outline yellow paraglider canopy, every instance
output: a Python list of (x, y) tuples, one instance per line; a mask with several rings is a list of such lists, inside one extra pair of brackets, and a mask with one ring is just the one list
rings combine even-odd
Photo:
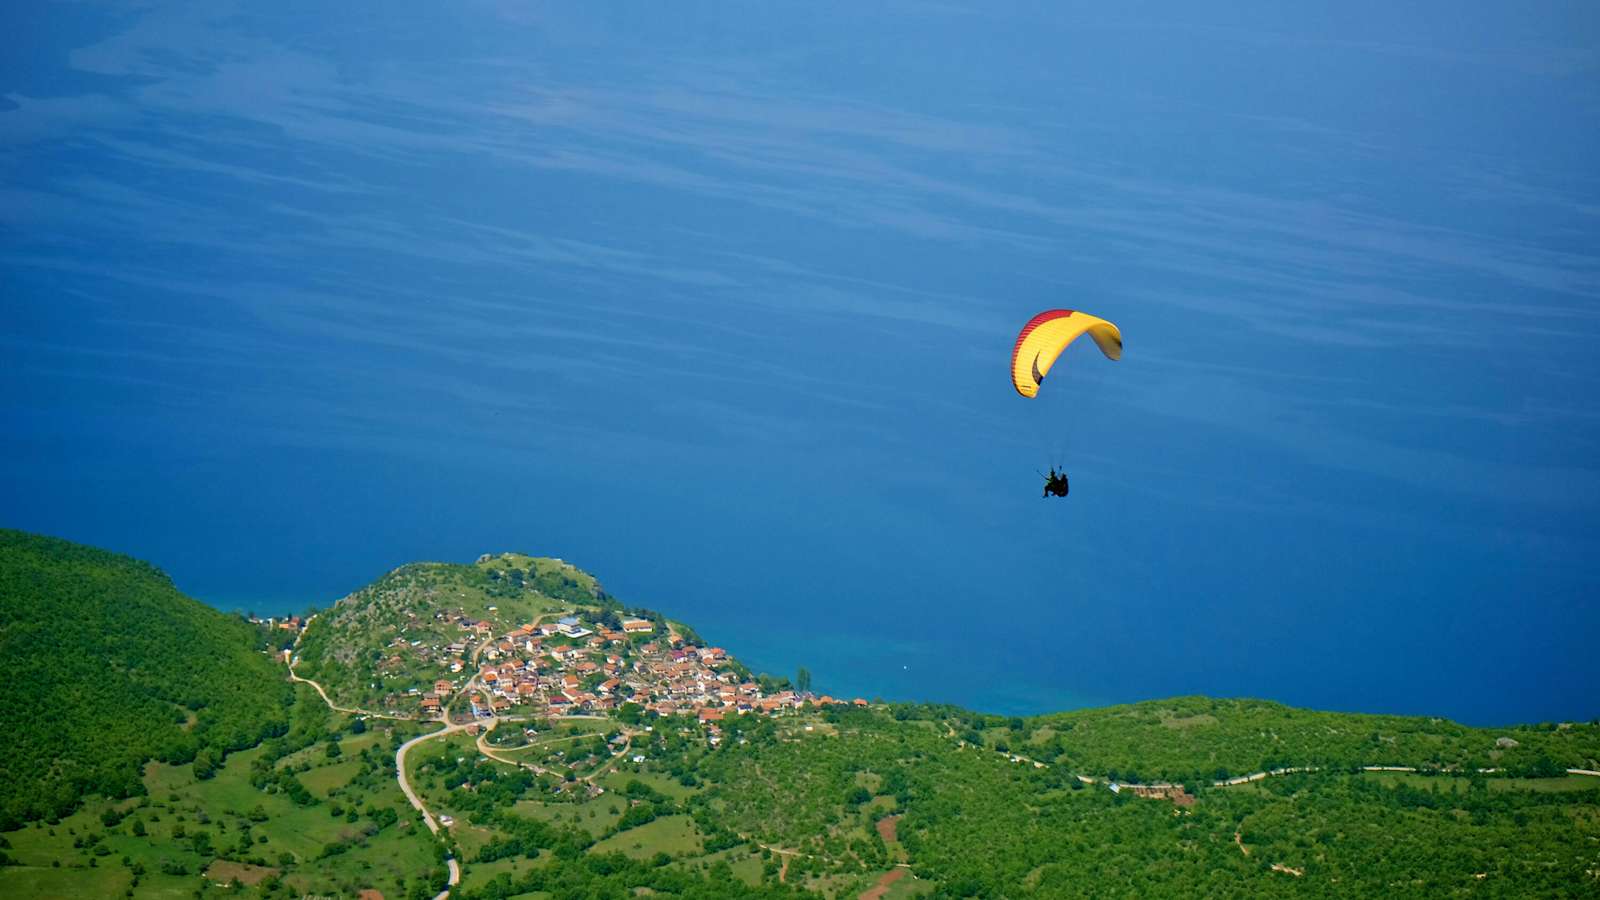
[(1038, 314), (1024, 326), (1017, 339), (1012, 360), (1013, 384), (1018, 393), (1027, 398), (1035, 397), (1044, 378), (1059, 356), (1072, 341), (1087, 332), (1108, 359), (1119, 360), (1122, 352), (1122, 339), (1119, 329), (1109, 321), (1082, 312), (1070, 310), (1051, 310)]

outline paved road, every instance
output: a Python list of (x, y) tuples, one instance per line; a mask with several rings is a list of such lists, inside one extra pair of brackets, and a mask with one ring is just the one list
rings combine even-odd
[(449, 725), (439, 730), (415, 737), (403, 743), (396, 752), (397, 779), (404, 794), (413, 807), (422, 814), (425, 824), (431, 832), (438, 833), (439, 827), (434, 818), (411, 787), (407, 775), (405, 761), (407, 754), (417, 744), (455, 732), (463, 730), (468, 727), (466, 723)]
[[(406, 757), (411, 748), (420, 743), (464, 729), (468, 726), (464, 723), (449, 725), (437, 731), (415, 737), (403, 743), (396, 752), (397, 779), (403, 793), (412, 806), (420, 812), (427, 828), (435, 835), (439, 830), (440, 826), (410, 785), (406, 770)], [(436, 896), (434, 900), (446, 900), (450, 893), (449, 887), (453, 887), (460, 883), (460, 869), (454, 857), (447, 857), (446, 861), (449, 872), (448, 887)]]
[[(436, 835), (441, 827), (413, 789), (407, 776), (406, 755), (417, 744), (466, 729), (472, 722), (445, 725), (439, 730), (415, 737), (403, 743), (396, 751), (397, 780), (406, 799), (422, 816), (425, 826)], [(289, 665), (290, 680), (311, 684), (331, 710), (379, 718), (416, 721), (407, 717), (387, 715), (361, 709), (340, 707), (334, 704), (322, 686), (315, 681), (298, 676)], [(505, 636), (489, 638), (474, 649), (471, 659), (473, 674), (440, 713), (447, 723), (450, 707), (477, 687), (477, 667), (481, 652)], [(485, 739), (498, 720), (491, 716), (474, 723), (484, 726), (484, 733), (479, 737), (478, 746), (487, 756), (512, 764), (519, 764), (488, 751)], [(448, 900), (450, 888), (458, 885), (460, 880), (459, 864), (454, 857), (446, 858), (449, 873), (448, 888), (436, 895), (435, 900)], [(582, 780), (590, 781), (615, 763), (631, 746), (632, 730), (625, 730), (629, 738), (620, 751), (613, 753), (611, 762)], [(591, 715), (575, 715), (558, 718), (600, 720), (610, 717)], [(538, 625), (553, 612), (535, 617), (533, 624)], [(520, 763), (542, 773), (544, 769), (532, 764)], [(295, 647), (300, 643), (297, 635)]]
[(453, 887), (459, 884), (460, 878), (460, 871), (457, 861), (452, 857), (446, 860), (449, 872), (448, 887), (437, 895), (433, 900), (447, 900), (450, 893), (449, 887)]

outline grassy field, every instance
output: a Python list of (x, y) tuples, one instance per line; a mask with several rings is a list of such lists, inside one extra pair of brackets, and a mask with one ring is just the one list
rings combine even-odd
[[(491, 841), (497, 835), (493, 829), (473, 824), (464, 817), (456, 817), (448, 829), (460, 850), (462, 860), (473, 860), (483, 846)], [(463, 867), (464, 871), (478, 864), (466, 863)], [(436, 809), (430, 805), (430, 810)]]
[[(387, 736), (383, 733), (375, 730), (359, 735), (346, 735), (341, 737), (340, 748), (343, 756), (350, 757), (360, 753), (363, 749), (375, 745)], [(291, 753), (278, 760), (278, 766), (294, 766), (307, 763), (316, 764), (324, 759), (326, 751), (326, 743), (319, 743)], [(342, 726), (347, 725), (351, 718), (340, 714), (334, 714), (336, 723)]]
[[(331, 802), (297, 807), (285, 794), (263, 792), (250, 783), (251, 765), (263, 753), (260, 747), (232, 754), (211, 780), (195, 780), (192, 766), (147, 765), (144, 779), (148, 796), (116, 802), (92, 798), (80, 811), (56, 824), (36, 823), (5, 835), (20, 866), (5, 869), (3, 896), (24, 898), (120, 896), (130, 888), (138, 898), (189, 897), (213, 874), (217, 881), (264, 879), (270, 884), (276, 869), (285, 885), (297, 894), (352, 894), (367, 886), (395, 896), (432, 863), (430, 840), (418, 836), (409, 811), (392, 777), (377, 779), (375, 787), (345, 799), (347, 805), (395, 808), (400, 821), (381, 829), (365, 818), (333, 817)], [(360, 760), (341, 761), (300, 774), (308, 782), (342, 786), (360, 769)], [(324, 855), (333, 844), (347, 849), (334, 855)], [(371, 746), (383, 737), (372, 734), (363, 744)]]
[(904, 877), (893, 883), (888, 891), (883, 895), (885, 900), (906, 900), (906, 898), (921, 897), (933, 892), (937, 888), (930, 882), (909, 877)]
[(523, 800), (515, 804), (514, 811), (519, 815), (544, 821), (561, 821), (578, 826), (592, 835), (598, 835), (612, 828), (621, 817), (621, 812), (627, 801), (609, 792), (579, 803)]
[(610, 773), (600, 779), (598, 782), (614, 793), (622, 791), (628, 782), (636, 780), (663, 794), (676, 800), (683, 800), (693, 795), (698, 789), (684, 786), (676, 779), (661, 773), (624, 770)]
[(643, 825), (621, 832), (596, 844), (591, 851), (596, 853), (619, 852), (637, 859), (648, 859), (661, 852), (676, 856), (698, 854), (702, 851), (703, 839), (690, 817), (679, 815), (673, 815), (659, 818)]
[(537, 860), (519, 859), (505, 859), (487, 863), (477, 863), (462, 867), (461, 890), (466, 891), (474, 891), (481, 888), (500, 873), (509, 873), (514, 879), (531, 868), (540, 864)]
[[(561, 722), (558, 727), (540, 733), (524, 744), (507, 747), (489, 744), (496, 754), (515, 761), (550, 766), (559, 765), (572, 751), (573, 746), (617, 728), (615, 721), (605, 720), (574, 720), (569, 722)], [(556, 751), (561, 751), (562, 755), (558, 756)]]
[(742, 847), (729, 852), (734, 855), (730, 858), (730, 868), (734, 875), (746, 883), (754, 885), (761, 883), (764, 861), (758, 853), (750, 852), (752, 848)]
[(362, 765), (359, 761), (351, 760), (316, 767), (299, 775), (300, 781), (314, 794), (326, 800), (332, 791), (345, 786), (358, 771)]
[[(691, 856), (672, 862), (673, 868), (707, 870), (719, 863), (727, 863), (733, 875), (748, 884), (757, 885), (763, 881), (763, 871), (771, 855), (763, 856), (761, 849), (752, 844), (743, 844), (735, 847), (709, 854)], [(772, 861), (773, 876), (775, 880), (778, 862)]]
[(237, 880), (241, 885), (255, 886), (269, 878), (281, 875), (281, 869), (265, 866), (259, 866), (218, 859), (211, 863), (204, 872), (204, 877), (211, 882), (221, 884), (230, 884)]
[[(82, 869), (76, 866), (59, 868), (25, 866), (4, 869), (4, 893), (6, 897), (62, 899), (85, 897), (109, 897), (122, 895), (132, 881), (132, 873), (120, 866), (107, 866), (94, 869)], [(141, 891), (137, 896), (187, 896), (183, 886), (173, 886), (177, 892), (166, 891), (154, 892), (155, 885), (151, 883), (149, 891)]]
[(817, 875), (798, 879), (791, 877), (789, 883), (820, 894), (829, 900), (843, 900), (856, 897), (875, 882), (876, 878), (868, 879), (855, 875)]
[(454, 821), (447, 829), (462, 850), (462, 860), (471, 860), (480, 848), (494, 837), (494, 833), (489, 829), (471, 824), (461, 810), (452, 804), (449, 792), (440, 785), (437, 778), (418, 771), (425, 760), (444, 754), (452, 758), (478, 758), (474, 738), (459, 732), (438, 740), (426, 742), (411, 750), (407, 758), (408, 777), (414, 790), (435, 816), (450, 816)]

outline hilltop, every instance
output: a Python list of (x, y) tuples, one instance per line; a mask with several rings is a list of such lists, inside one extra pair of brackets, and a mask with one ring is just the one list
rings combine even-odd
[(461, 672), (470, 668), (482, 643), (490, 637), (505, 637), (521, 625), (534, 626), (567, 615), (581, 616), (592, 629), (622, 629), (625, 616), (643, 618), (664, 632), (668, 626), (665, 618), (650, 610), (629, 610), (606, 593), (595, 577), (559, 559), (505, 553), (484, 555), (472, 564), (425, 562), (402, 566), (340, 600), (308, 624), (296, 654), (296, 674), (318, 681), (339, 704), (400, 715), (418, 715), (423, 697), (441, 681), (462, 681)]
[(0, 664), (7, 674), (8, 701), (0, 706), (0, 829), (29, 818), (63, 815), (88, 792), (120, 797), (141, 792), (140, 765), (150, 759), (214, 768), (227, 752), (252, 746), (266, 736), (286, 730), (289, 692), (275, 663), (261, 650), (259, 630), (180, 593), (161, 570), (132, 558), (58, 539), (0, 529)]

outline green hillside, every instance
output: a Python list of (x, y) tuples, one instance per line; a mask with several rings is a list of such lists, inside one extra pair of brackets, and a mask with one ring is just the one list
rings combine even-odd
[(336, 602), (309, 624), (298, 648), (297, 675), (319, 681), (336, 701), (355, 707), (406, 715), (416, 715), (416, 699), (406, 692), (430, 689), (435, 679), (450, 678), (451, 646), (476, 645), (484, 639), (463, 622), (488, 622), (493, 634), (501, 634), (518, 625), (583, 608), (618, 612), (623, 608), (605, 594), (594, 577), (561, 560), (508, 553), (485, 556), (472, 564), (426, 562), (404, 565)]
[(195, 762), (202, 773), (214, 767), (227, 751), (249, 747), (286, 727), (289, 691), (278, 665), (255, 648), (257, 633), (250, 625), (181, 594), (158, 568), (131, 558), (58, 539), (0, 529), (0, 660), (9, 690), (0, 711), (0, 829), (30, 818), (65, 814), (87, 793), (121, 796), (142, 792), (141, 764), (151, 758), (173, 763)]
[[(622, 610), (591, 577), (561, 561), (506, 553), (465, 564), (404, 565), (316, 616), (298, 646), (301, 676), (314, 676), (335, 698), (399, 713), (338, 713), (308, 684), (286, 710), (282, 672), (253, 648), (250, 628), (180, 596), (158, 571), (130, 559), (9, 531), (0, 542), (0, 644), (24, 698), (7, 711), (3, 766), (12, 818), (63, 809), (85, 791), (102, 791), (71, 815), (0, 830), (0, 861), (9, 897), (192, 895), (197, 874), (243, 897), (351, 896), (364, 889), (425, 900), (444, 888), (450, 859), (460, 868), (452, 899), (527, 897), (854, 898), (1309, 896), (1596, 896), (1600, 876), (1600, 722), (1472, 728), (1445, 719), (1312, 711), (1259, 700), (1186, 697), (1028, 717), (998, 717), (942, 704), (829, 702), (761, 677), (656, 613)], [(471, 719), (458, 703), (452, 728), (414, 714), (436, 677), (456, 692), (505, 695), (494, 716)], [(559, 681), (584, 709), (531, 701), (506, 686)], [(536, 620), (552, 626), (537, 645), (502, 635)], [(441, 829), (433, 835), (401, 787), (401, 774)], [(551, 620), (566, 614), (594, 635), (564, 634)], [(600, 695), (607, 677), (629, 702), (607, 704)], [(615, 633), (616, 618), (634, 615), (640, 634)], [(260, 743), (213, 766), (218, 750)], [(141, 755), (167, 760), (138, 771)]]
[[(1135, 704), (1051, 714), (1030, 721), (1034, 729), (1017, 750), (1039, 757), (1057, 760), (1085, 771), (1186, 782), (1220, 780), (1252, 772), (1288, 767), (1344, 767), (1402, 765), (1439, 772), (1493, 769), (1504, 775), (1553, 776), (1567, 768), (1600, 769), (1600, 729), (1584, 724), (1519, 725), (1502, 728), (1476, 728), (1435, 717), (1353, 714), (1300, 709), (1264, 700), (1183, 697)], [(1003, 720), (973, 716), (973, 722), (1001, 724)]]
[[(1566, 753), (1573, 762), (1600, 756), (1600, 727), (1578, 723), (1547, 728), (1477, 729), (1440, 719), (1315, 712), (1259, 702), (1184, 698), (1028, 719), (1002, 719), (950, 708), (909, 705), (878, 709), (831, 709), (817, 722), (797, 725), (742, 717), (715, 751), (660, 745), (646, 766), (690, 773), (703, 787), (689, 808), (703, 810), (702, 820), (757, 842), (803, 852), (802, 883), (819, 888), (842, 878), (862, 887), (894, 860), (906, 860), (919, 882), (954, 897), (1421, 895), (1479, 890), (1497, 896), (1593, 895), (1600, 887), (1600, 778), (1559, 774), (1536, 778), (1438, 770), (1437, 756), (1472, 755), (1508, 736), (1535, 761)], [(1192, 773), (1220, 759), (1324, 766), (1316, 771), (1275, 775), (1225, 787), (1199, 776), (1182, 800), (1137, 797), (1126, 781), (1154, 781), (1163, 766)], [(898, 847), (885, 846), (870, 826), (895, 813)], [(1316, 744), (1313, 735), (1359, 734), (1349, 746)], [(1364, 765), (1409, 766), (1419, 772), (1358, 771)], [(1386, 751), (1366, 751), (1373, 733)]]

